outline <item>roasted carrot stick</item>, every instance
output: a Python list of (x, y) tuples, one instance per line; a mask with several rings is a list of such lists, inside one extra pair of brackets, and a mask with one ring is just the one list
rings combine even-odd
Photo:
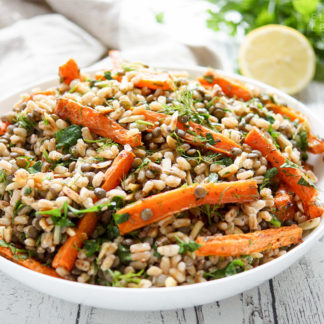
[(286, 162), (286, 158), (270, 143), (267, 140), (260, 131), (254, 128), (249, 133), (245, 139), (245, 143), (254, 149), (259, 150), (272, 166), (277, 168), (280, 179), (285, 182), (289, 189), (294, 192), (299, 196), (303, 203), (305, 213), (311, 218), (320, 217), (324, 211), (323, 207), (319, 206), (317, 202), (318, 192), (313, 186), (308, 183), (304, 174), (300, 169), (293, 167), (281, 167)]
[(166, 90), (172, 90), (175, 88), (174, 83), (172, 77), (169, 73), (165, 72), (140, 72), (135, 76), (134, 81), (134, 86), (137, 87), (143, 88), (144, 87), (155, 90), (157, 89)]
[(79, 250), (82, 246), (84, 241), (87, 240), (88, 236), (92, 234), (97, 224), (97, 214), (94, 212), (85, 214), (83, 218), (81, 219), (75, 232), (76, 232), (74, 236), (70, 236), (67, 240), (61, 247), (55, 256), (52, 262), (52, 266), (55, 268), (62, 267), (70, 272), (74, 266), (75, 261)]
[(321, 140), (314, 136), (315, 135), (309, 134), (308, 137), (308, 151), (314, 154), (319, 154), (324, 153), (324, 140)]
[(293, 217), (295, 213), (295, 209), (293, 197), (286, 186), (285, 185), (281, 185), (277, 191), (274, 198), (274, 201), (276, 209), (275, 214), (281, 221), (285, 221), (289, 219), (293, 219)]
[[(51, 265), (55, 268), (62, 267), (69, 271), (73, 269), (76, 258), (78, 253), (78, 249), (82, 248), (84, 242), (93, 232), (96, 227), (98, 220), (98, 215), (94, 212), (90, 213), (86, 213), (79, 223), (75, 235), (68, 238), (68, 240), (64, 243), (55, 256)], [(124, 175), (126, 175), (131, 167), (134, 159), (134, 154), (124, 150), (116, 157), (112, 165), (107, 171), (105, 175), (105, 180), (102, 188), (108, 191), (116, 187), (121, 181)]]
[(250, 89), (242, 82), (234, 79), (217, 74), (217, 73), (209, 68), (203, 76), (198, 78), (198, 81), (205, 87), (210, 87), (216, 84), (218, 84), (226, 95), (230, 97), (235, 97), (239, 99), (244, 99), (242, 100), (247, 101), (252, 98), (252, 94)]
[(292, 108), (284, 106), (269, 102), (269, 103), (266, 104), (266, 108), (270, 109), (271, 110), (275, 113), (280, 114), (283, 116), (287, 117), (292, 121), (297, 120), (302, 123), (306, 122), (306, 118), (301, 113), (296, 110), (295, 110)]
[[(228, 203), (240, 203), (253, 201), (258, 198), (257, 183), (253, 180), (248, 180), (244, 181), (226, 182), (218, 183), (196, 184), (191, 186), (179, 188), (151, 196), (145, 199), (138, 201), (119, 210), (117, 216), (117, 221), (120, 232), (124, 234), (132, 231), (152, 223), (157, 222), (169, 216), (182, 211), (205, 204), (216, 204), (220, 205)], [(127, 220), (119, 223), (118, 219)]]
[(302, 239), (302, 229), (296, 225), (291, 225), (293, 226), (263, 230), (245, 234), (233, 234), (221, 236), (198, 237), (196, 242), (202, 246), (195, 252), (197, 256), (204, 256), (215, 255), (224, 257), (231, 256), (248, 255), (255, 252), (260, 252), (269, 249), (274, 249), (300, 243)]
[(5, 121), (1, 121), (0, 119), (0, 136), (5, 134), (7, 129), (10, 124), (11, 123), (9, 123)]
[(68, 99), (59, 99), (57, 105), (56, 110), (56, 114), (60, 116), (63, 120), (69, 120), (71, 123), (79, 125), (86, 126), (92, 131), (100, 136), (107, 137), (118, 143), (123, 145), (128, 144), (133, 147), (137, 146), (141, 144), (141, 134), (139, 133), (135, 135), (129, 135), (129, 131), (125, 129), (117, 123), (108, 117), (103, 115), (91, 108), (87, 107)]
[(104, 185), (103, 183), (102, 188), (107, 191), (108, 191), (114, 188), (120, 184), (124, 176), (126, 176), (132, 165), (134, 158), (134, 154), (128, 151), (124, 150), (119, 153), (119, 154), (115, 159), (113, 163), (110, 168), (106, 171)]
[[(201, 125), (189, 121), (189, 125), (192, 130), (192, 132), (196, 134), (201, 137), (202, 136), (206, 139), (206, 141), (202, 141), (198, 138), (191, 134), (186, 131), (189, 127), (182, 123), (177, 122), (177, 128), (184, 130), (186, 133), (183, 140), (195, 146), (202, 147), (210, 150), (228, 155), (232, 155), (231, 149), (236, 147), (240, 149), (240, 145), (223, 135), (215, 132)], [(134, 108), (134, 113), (137, 115), (144, 115), (147, 121), (155, 125), (164, 121), (168, 116), (164, 114), (148, 110), (142, 107)], [(207, 138), (208, 134), (212, 137), (214, 144), (210, 144), (210, 142), (207, 142)], [(156, 127), (152, 126), (147, 129), (150, 133)]]
[(59, 67), (59, 75), (61, 79), (61, 81), (68, 85), (74, 80), (80, 78), (80, 73), (79, 68), (76, 62), (72, 59), (71, 59), (66, 62), (66, 63)]
[[(44, 265), (37, 261), (29, 257), (25, 258), (25, 257), (24, 253), (22, 253), (18, 252), (14, 255), (9, 247), (0, 247), (0, 255), (22, 266), (34, 271), (54, 277), (60, 278), (60, 277), (56, 272), (55, 270), (49, 267)], [(24, 255), (24, 258), (22, 258), (22, 255)]]

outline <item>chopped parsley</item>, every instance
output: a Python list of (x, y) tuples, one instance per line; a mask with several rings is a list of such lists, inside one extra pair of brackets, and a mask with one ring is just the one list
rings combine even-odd
[(212, 182), (216, 183), (218, 180), (218, 174), (216, 173), (210, 173), (207, 179), (209, 181), (207, 182)]
[[(20, 249), (15, 247), (13, 243), (8, 243), (1, 239), (0, 240), (0, 246), (2, 247), (9, 248), (11, 251), (15, 259), (17, 260), (19, 259), (24, 260), (28, 258), (28, 254), (32, 253), (31, 252), (24, 249)], [(21, 254), (22, 253), (24, 254)]]
[(105, 79), (108, 80), (113, 80), (112, 76), (110, 71), (105, 71), (104, 74)]
[(112, 279), (112, 281), (111, 286), (116, 287), (123, 287), (129, 283), (132, 283), (139, 284), (141, 280), (139, 277), (144, 273), (144, 270), (142, 270), (137, 273), (129, 272), (125, 274), (123, 274), (119, 271), (113, 271), (110, 269), (108, 269), (108, 271)]
[(55, 136), (57, 143), (57, 145), (56, 145), (58, 149), (63, 149), (64, 152), (68, 152), (68, 149), (72, 146), (76, 144), (78, 139), (82, 137), (81, 127), (77, 125), (73, 124), (66, 128), (67, 129), (62, 129), (56, 133), (55, 132)]
[(212, 75), (206, 75), (206, 73), (203, 77), (208, 83), (212, 84), (214, 81), (214, 79)]
[(300, 177), (300, 178), (297, 183), (297, 184), (308, 187), (314, 187), (315, 189), (315, 186), (310, 180), (303, 177)]
[(273, 216), (271, 220), (270, 219), (270, 223), (276, 227), (280, 227), (281, 226), (281, 222), (280, 221), (277, 217)]
[(216, 142), (212, 134), (211, 133), (207, 133), (206, 136), (206, 142), (211, 145), (215, 145), (216, 143)]
[(278, 132), (273, 130), (273, 128), (271, 124), (268, 130), (269, 135), (270, 134), (273, 139), (275, 146), (280, 149), (280, 147), (277, 142), (277, 137), (281, 134)]
[(36, 122), (33, 121), (28, 118), (25, 114), (21, 112), (22, 113), (18, 113), (16, 119), (16, 123), (17, 121), (20, 125), (22, 127), (28, 131), (32, 131), (36, 125)]
[(42, 166), (42, 165), (41, 161), (37, 161), (35, 164), (30, 167), (27, 168), (27, 171), (32, 174), (34, 174), (40, 172), (41, 172)]
[(25, 205), (25, 203), (24, 205), (20, 199), (16, 202), (16, 203), (14, 207), (14, 210), (13, 213), (15, 217), (19, 212)]
[(128, 213), (124, 213), (122, 214), (114, 214), (113, 219), (114, 217), (115, 222), (117, 225), (121, 224), (125, 222), (130, 218), (130, 214)]
[(26, 187), (24, 190), (24, 195), (30, 195), (32, 193), (33, 189), (30, 187)]
[(180, 254), (184, 254), (186, 252), (193, 252), (200, 248), (202, 246), (194, 241), (190, 241), (187, 243), (186, 243), (179, 238), (180, 237), (175, 236), (175, 237), (177, 241), (179, 246), (180, 246), (179, 253)]
[(83, 247), (86, 251), (86, 256), (89, 257), (100, 251), (100, 247), (102, 242), (98, 241), (91, 239), (93, 240), (88, 240), (84, 241), (84, 243)]
[(132, 262), (131, 255), (129, 248), (127, 246), (120, 244), (119, 243), (118, 249), (116, 253), (119, 258), (119, 259), (122, 264), (129, 263), (131, 260)]
[(268, 186), (271, 182), (273, 177), (275, 177), (278, 173), (278, 169), (275, 167), (272, 168), (267, 170), (264, 176), (264, 178), (263, 182), (260, 187), (260, 191), (264, 188)]
[(205, 277), (203, 278), (209, 279), (207, 278), (217, 279), (234, 275), (235, 274), (245, 271), (245, 263), (240, 259), (234, 259), (233, 261), (228, 264), (226, 268), (222, 269), (219, 269), (212, 272), (205, 272), (203, 276)]

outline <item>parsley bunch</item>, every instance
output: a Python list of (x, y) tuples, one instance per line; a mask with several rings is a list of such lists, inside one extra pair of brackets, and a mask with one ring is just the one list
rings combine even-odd
[(225, 27), (229, 32), (233, 36), (237, 34), (238, 28), (242, 28), (245, 33), (262, 26), (270, 24), (279, 24), (291, 27), (305, 35), (313, 47), (317, 57), (317, 62), (315, 79), (324, 81), (324, 40), (323, 36), (324, 12), (324, 0), (265, 0), (208, 0), (217, 5), (217, 10), (207, 10), (210, 16), (207, 20), (207, 25), (211, 30), (219, 31)]

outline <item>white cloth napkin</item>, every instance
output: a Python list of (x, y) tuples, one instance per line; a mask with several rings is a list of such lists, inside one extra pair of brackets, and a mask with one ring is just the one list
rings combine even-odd
[[(26, 1), (9, 0), (11, 5), (5, 8), (12, 13), (13, 19), (26, 17), (30, 17), (34, 7), (36, 17), (21, 20), (7, 27), (0, 29), (0, 74), (7, 76), (0, 79), (0, 98), (22, 87), (49, 76), (57, 74), (58, 66), (71, 57), (75, 58), (80, 67), (89, 66), (106, 56), (108, 49), (112, 48), (121, 50), (125, 59), (140, 61), (150, 64), (162, 66), (184, 66), (203, 65), (218, 68), (227, 68), (223, 47), (216, 45), (214, 34), (208, 31), (205, 24), (206, 1), (196, 0), (166, 0), (162, 1), (146, 0), (45, 0), (51, 9), (41, 0), (33, 1), (26, 12)], [(157, 23), (154, 15), (159, 11), (163, 12), (165, 17), (165, 23), (161, 24)], [(58, 14), (41, 14), (52, 10)], [(37, 10), (37, 2), (42, 6)], [(7, 0), (0, 0), (0, 8), (2, 2)], [(101, 66), (107, 61), (102, 61)]]

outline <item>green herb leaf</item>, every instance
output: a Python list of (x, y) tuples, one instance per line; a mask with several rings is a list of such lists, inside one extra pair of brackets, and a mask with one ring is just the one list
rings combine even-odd
[(6, 174), (4, 170), (0, 170), (0, 183), (6, 183)]
[(128, 213), (124, 213), (122, 214), (114, 214), (113, 219), (114, 217), (115, 222), (117, 225), (121, 224), (125, 222), (130, 218), (130, 214)]
[(24, 128), (28, 131), (32, 131), (36, 125), (36, 122), (33, 121), (28, 118), (23, 112), (17, 114), (16, 121), (17, 122)]
[(270, 115), (266, 115), (265, 119), (271, 123), (272, 125), (275, 121), (275, 118), (274, 117)]
[(306, 131), (307, 130), (303, 130), (299, 132), (297, 138), (297, 146), (301, 151), (305, 152), (307, 150), (308, 146), (308, 135)]
[(16, 202), (16, 203), (14, 207), (14, 211), (13, 213), (15, 217), (21, 209), (25, 206), (20, 199)]
[(233, 261), (229, 263), (227, 267), (223, 269), (216, 270), (212, 272), (205, 272), (203, 276), (208, 279), (208, 278), (217, 279), (229, 276), (245, 271), (245, 266), (244, 262), (240, 259), (234, 259)]
[(203, 77), (208, 83), (212, 84), (214, 81), (214, 79), (212, 75), (203, 75)]
[(270, 223), (276, 227), (281, 227), (281, 223), (279, 219), (276, 217), (274, 215), (270, 221)]
[(125, 274), (121, 274), (121, 272), (117, 271), (113, 271), (110, 269), (107, 270), (112, 278), (112, 284), (110, 284), (114, 287), (122, 287), (126, 285), (128, 283), (132, 283), (139, 284), (141, 279), (139, 278), (144, 272), (144, 270), (142, 270), (137, 273), (129, 272)]
[(100, 249), (101, 245), (99, 241), (93, 240), (85, 240), (84, 243), (83, 248), (87, 251), (86, 254), (87, 257), (90, 257), (100, 251)]
[(41, 161), (37, 161), (34, 165), (28, 168), (27, 169), (28, 172), (32, 174), (34, 174), (40, 172), (41, 172), (42, 165)]
[(280, 166), (280, 168), (291, 168), (300, 169), (302, 168), (288, 159), (286, 159), (285, 163)]
[(275, 167), (272, 168), (267, 170), (264, 176), (264, 178), (263, 182), (260, 187), (260, 191), (264, 188), (268, 186), (271, 182), (272, 178), (278, 174), (278, 169)]
[(26, 187), (24, 190), (24, 195), (30, 195), (32, 193), (33, 189), (30, 187)]
[(211, 133), (207, 133), (206, 135), (207, 143), (209, 143), (211, 145), (215, 145), (216, 143), (216, 142)]
[(70, 147), (76, 144), (78, 139), (82, 137), (81, 127), (73, 124), (66, 128), (66, 129), (58, 131), (55, 135), (55, 136), (57, 143), (56, 147), (60, 149), (63, 149), (63, 151), (67, 152)]
[(112, 75), (111, 77), (111, 72), (109, 71), (105, 71), (104, 74), (105, 79), (108, 80), (113, 80)]
[(160, 12), (156, 14), (155, 17), (157, 23), (163, 24), (164, 22), (164, 13), (162, 12)]
[(300, 178), (297, 183), (297, 184), (308, 187), (314, 187), (315, 189), (315, 185), (308, 179), (303, 178), (305, 177), (300, 177)]
[(179, 253), (180, 254), (184, 254), (186, 252), (193, 252), (201, 247), (202, 246), (194, 241), (190, 241), (187, 243), (186, 243), (176, 236), (175, 237), (177, 241), (179, 246), (180, 246)]
[(129, 248), (127, 246), (120, 244), (119, 244), (118, 248), (117, 253), (116, 253), (119, 258), (119, 259), (122, 264), (126, 264), (132, 261), (131, 256), (131, 254)]

